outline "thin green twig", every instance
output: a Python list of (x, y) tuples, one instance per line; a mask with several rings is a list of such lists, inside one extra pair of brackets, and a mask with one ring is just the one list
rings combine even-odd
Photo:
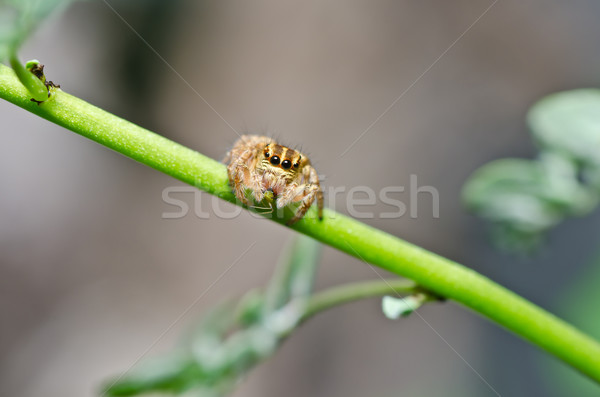
[(336, 306), (366, 298), (390, 295), (395, 297), (401, 295), (412, 294), (418, 290), (416, 284), (409, 280), (384, 280), (380, 281), (357, 282), (329, 288), (316, 293), (309, 299), (307, 307), (302, 317), (302, 321), (305, 321), (311, 317), (323, 311), (327, 310)]
[[(295, 224), (292, 228), (362, 260), (414, 281), (425, 289), (439, 296), (454, 300), (485, 316), (551, 353), (600, 383), (600, 344), (577, 329), (514, 293), (470, 269), (353, 219), (330, 210), (325, 210), (323, 222), (316, 220), (314, 208), (308, 216)], [(30, 96), (10, 68), (0, 65), (0, 97), (53, 122), (182, 181), (230, 202), (236, 201), (229, 187), (225, 166), (201, 154), (115, 116), (66, 93), (58, 91), (47, 101), (39, 106), (30, 101)], [(282, 224), (291, 214), (287, 213), (281, 218), (273, 219)]]

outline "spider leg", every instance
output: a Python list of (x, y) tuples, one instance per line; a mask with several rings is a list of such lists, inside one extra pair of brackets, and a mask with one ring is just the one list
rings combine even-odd
[(262, 214), (269, 214), (273, 213), (274, 209), (272, 206), (265, 207), (263, 206), (251, 206), (251, 208), (258, 210), (266, 210), (263, 212), (259, 212)]
[(249, 207), (250, 203), (246, 196), (246, 174), (250, 174), (247, 163), (251, 160), (253, 154), (252, 150), (244, 150), (239, 156), (235, 157), (233, 151), (226, 156), (233, 160), (227, 167), (228, 175), (230, 181), (236, 197), (244, 204)]
[(304, 185), (304, 191), (301, 198), (300, 205), (297, 210), (295, 214), (287, 223), (287, 225), (291, 225), (295, 223), (303, 217), (306, 213), (314, 201), (318, 191), (319, 187), (316, 185), (312, 185)]
[(230, 176), (230, 180), (233, 180), (233, 188), (235, 196), (244, 204), (249, 207), (251, 204), (246, 196), (246, 188), (243, 182), (243, 171), (236, 171), (232, 179)]
[(288, 225), (293, 224), (303, 217), (316, 199), (318, 207), (318, 213), (319, 219), (322, 219), (323, 205), (323, 193), (320, 186), (317, 173), (314, 168), (309, 165), (305, 167), (299, 180), (306, 183), (299, 184), (295, 182), (290, 184), (285, 191), (277, 200), (277, 207), (281, 208), (286, 206), (293, 202), (301, 202), (293, 218), (289, 220)]
[(234, 192), (237, 198), (243, 203), (250, 207), (250, 203), (246, 195), (246, 188), (251, 190), (255, 200), (259, 202), (263, 200), (265, 192), (262, 183), (262, 178), (258, 175), (252, 173), (249, 166), (254, 160), (257, 154), (255, 149), (246, 149), (236, 156), (233, 151), (229, 153), (227, 157), (233, 160), (231, 162), (228, 166), (228, 174), (230, 181), (232, 181)]
[(246, 188), (251, 190), (255, 201), (259, 202), (263, 200), (266, 191), (263, 186), (262, 181), (262, 176), (255, 174), (253, 174), (248, 166), (244, 164), (240, 171), (243, 179), (244, 184)]
[(302, 200), (306, 194), (305, 192), (307, 185), (303, 184), (299, 185), (296, 183), (292, 183), (288, 185), (283, 193), (277, 197), (277, 208), (281, 208), (285, 207), (293, 202), (296, 202)]
[(316, 170), (312, 166), (308, 166), (305, 168), (309, 169), (308, 181), (310, 185), (317, 186), (316, 196), (318, 209), (318, 215), (320, 220), (324, 219), (323, 218), (323, 211), (324, 203), (323, 192), (321, 188)]

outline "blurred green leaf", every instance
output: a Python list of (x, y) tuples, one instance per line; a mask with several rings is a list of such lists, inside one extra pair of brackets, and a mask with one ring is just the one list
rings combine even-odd
[(0, 61), (8, 59), (10, 55), (14, 56), (22, 44), (35, 29), (43, 19), (47, 17), (50, 13), (71, 3), (74, 0), (0, 0)]
[(186, 336), (179, 353), (146, 362), (125, 374), (107, 389), (107, 394), (115, 396), (136, 395), (151, 392), (163, 392), (218, 396), (224, 395), (234, 387), (237, 381), (256, 365), (274, 353), (283, 339), (296, 327), (305, 309), (306, 301), (311, 293), (321, 245), (311, 238), (300, 235), (294, 238), (283, 255), (265, 293), (251, 291), (237, 302), (227, 301), (218, 305), (208, 313), (197, 327)]
[(528, 122), (535, 139), (543, 148), (558, 152), (579, 162), (600, 165), (600, 109), (600, 89), (579, 89), (550, 95), (537, 102), (530, 110), (528, 116)]
[(274, 275), (270, 282), (265, 294), (265, 299), (264, 308), (266, 314), (282, 307), (295, 298), (306, 298), (311, 294), (314, 281), (315, 273), (321, 246), (317, 241), (309, 237), (300, 234), (298, 237), (292, 240), (290, 244), (285, 250), (279, 262)]
[(264, 302), (264, 297), (262, 292), (258, 290), (251, 290), (242, 297), (236, 310), (237, 314), (237, 318), (241, 326), (248, 326), (258, 323), (262, 317)]
[(184, 354), (171, 354), (170, 356), (147, 360), (133, 368), (133, 369), (106, 387), (105, 393), (110, 396), (131, 396), (153, 391), (176, 393), (182, 392), (186, 390), (204, 376), (199, 368), (189, 356)]
[(463, 188), (463, 200), (467, 208), (492, 224), (492, 238), (497, 245), (510, 251), (529, 251), (538, 246), (546, 232), (568, 216), (582, 216), (592, 211), (600, 200), (600, 124), (600, 89), (580, 89), (551, 95), (541, 100), (533, 106), (528, 115), (528, 121), (531, 131), (541, 150), (537, 160), (507, 159), (494, 161), (482, 167), (471, 176)]
[(469, 179), (463, 189), (463, 200), (468, 209), (492, 223), (495, 235), (500, 245), (512, 246), (520, 241), (527, 246), (536, 244), (539, 240), (539, 235), (562, 220), (565, 209), (572, 207), (570, 191), (564, 189), (565, 186), (558, 186), (550, 181), (551, 177), (541, 163), (536, 161), (517, 159), (502, 159), (487, 164), (476, 171)]

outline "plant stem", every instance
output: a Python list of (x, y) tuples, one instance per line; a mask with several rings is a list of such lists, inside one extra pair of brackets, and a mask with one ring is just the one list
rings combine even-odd
[(10, 63), (21, 83), (25, 85), (33, 99), (40, 101), (44, 101), (48, 99), (48, 90), (42, 81), (39, 79), (22, 65), (15, 54), (11, 54), (10, 59)]
[(388, 295), (394, 296), (410, 294), (418, 290), (414, 282), (407, 280), (395, 280), (373, 281), (352, 283), (330, 288), (316, 293), (309, 299), (307, 307), (301, 321), (303, 322), (315, 315), (323, 311), (342, 304), (366, 298)]
[[(439, 296), (454, 300), (485, 316), (551, 353), (600, 383), (600, 344), (575, 328), (512, 292), (470, 269), (353, 219), (330, 210), (325, 210), (323, 222), (318, 220), (314, 208), (302, 220), (291, 227), (296, 230), (369, 263), (414, 281), (425, 289)], [(50, 99), (39, 106), (31, 101), (28, 93), (10, 68), (0, 64), (0, 97), (27, 110), (182, 181), (230, 202), (236, 202), (229, 186), (225, 166), (203, 155), (113, 115), (59, 90), (54, 93)], [(282, 217), (273, 217), (276, 222), (283, 223), (292, 214), (288, 213)]]

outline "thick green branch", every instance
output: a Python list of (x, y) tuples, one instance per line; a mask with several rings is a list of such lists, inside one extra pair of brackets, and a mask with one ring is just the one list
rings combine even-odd
[[(457, 301), (503, 326), (558, 357), (600, 383), (600, 344), (591, 338), (556, 317), (485, 277), (463, 266), (418, 247), (384, 232), (330, 210), (325, 210), (323, 222), (316, 220), (313, 209), (310, 214), (292, 227), (296, 230), (369, 263), (413, 280), (425, 289), (443, 297)], [(203, 155), (104, 111), (66, 93), (58, 91), (49, 101), (39, 106), (30, 100), (30, 96), (10, 68), (0, 65), (0, 97), (51, 121), (178, 179), (231, 202), (236, 201), (230, 190), (224, 165)], [(277, 218), (278, 223), (285, 220)]]

